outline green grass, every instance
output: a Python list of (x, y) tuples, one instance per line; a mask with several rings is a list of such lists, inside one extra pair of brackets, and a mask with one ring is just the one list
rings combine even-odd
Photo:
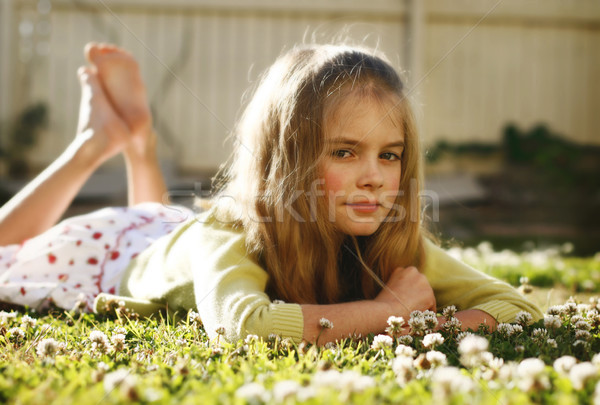
[[(322, 348), (303, 344), (298, 346), (276, 336), (268, 340), (251, 339), (233, 344), (210, 340), (193, 312), (179, 322), (171, 319), (137, 319), (125, 316), (106, 318), (93, 315), (57, 311), (47, 314), (37, 314), (30, 311), (0, 312), (0, 403), (17, 404), (194, 403), (226, 403), (243, 404), (278, 403), (337, 404), (360, 403), (482, 403), (487, 404), (566, 403), (589, 403), (600, 399), (600, 356), (593, 357), (600, 349), (600, 307), (596, 301), (578, 305), (571, 303), (551, 308), (557, 315), (555, 328), (544, 327), (544, 320), (532, 325), (524, 321), (521, 326), (504, 326), (495, 332), (476, 331), (488, 346), (477, 349), (477, 341), (461, 340), (462, 335), (450, 330), (440, 332), (445, 341), (433, 349), (424, 347), (424, 335), (414, 333), (410, 343), (398, 337), (388, 346), (379, 336), (380, 347), (372, 347), (374, 337), (344, 341)], [(488, 266), (489, 272), (502, 271), (508, 280), (518, 280), (525, 275), (531, 284), (543, 279), (542, 260), (533, 261), (525, 255), (517, 255), (525, 262), (529, 261), (532, 266)], [(572, 280), (571, 289), (598, 272), (598, 261), (594, 258), (586, 259), (564, 258), (558, 253), (553, 259), (559, 259), (585, 273), (558, 279)], [(548, 290), (534, 287), (534, 295), (542, 290), (542, 297)], [(564, 268), (552, 274), (564, 277)]]

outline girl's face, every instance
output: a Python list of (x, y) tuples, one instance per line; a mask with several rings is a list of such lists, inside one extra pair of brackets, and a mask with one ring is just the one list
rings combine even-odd
[(386, 115), (388, 109), (374, 101), (360, 101), (351, 96), (348, 101), (344, 101), (325, 123), (326, 155), (320, 167), (324, 180), (324, 186), (329, 209), (329, 218), (341, 232), (349, 235), (362, 236), (374, 234), (390, 211), (398, 194), (401, 176), (401, 161), (404, 148), (404, 137), (400, 128), (394, 121), (391, 115)]

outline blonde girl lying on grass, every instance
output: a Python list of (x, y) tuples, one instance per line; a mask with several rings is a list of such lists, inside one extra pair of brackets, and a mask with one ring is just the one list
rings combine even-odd
[[(528, 311), (538, 320), (542, 313), (508, 284), (485, 275), (452, 258), (424, 236), (419, 195), (422, 186), (421, 155), (412, 112), (400, 77), (383, 57), (363, 48), (332, 45), (298, 46), (279, 58), (265, 74), (234, 131), (237, 145), (206, 212), (196, 214), (184, 208), (161, 204), (167, 191), (157, 163), (151, 116), (137, 63), (129, 53), (111, 45), (89, 44), (85, 51), (89, 64), (79, 70), (82, 92), (78, 132), (64, 154), (0, 209), (0, 300), (35, 307), (49, 302), (70, 310), (81, 297), (89, 310), (103, 308), (108, 300), (116, 297), (143, 316), (167, 308), (171, 311), (197, 310), (211, 338), (219, 328), (230, 342), (252, 333), (266, 338), (271, 333), (292, 339), (325, 342), (353, 335), (383, 334), (390, 316), (410, 317), (410, 313), (455, 305), (463, 329), (512, 321), (519, 311)], [(56, 223), (92, 172), (109, 158), (121, 152), (126, 160), (130, 207), (108, 208)], [(330, 320), (335, 327), (322, 331), (321, 317)]]

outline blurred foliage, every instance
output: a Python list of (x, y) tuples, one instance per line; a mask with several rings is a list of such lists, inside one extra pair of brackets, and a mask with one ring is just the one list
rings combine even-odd
[(507, 167), (516, 167), (534, 170), (539, 174), (539, 179), (567, 185), (578, 184), (584, 186), (596, 188), (600, 186), (600, 178), (596, 175), (600, 169), (600, 147), (580, 144), (572, 141), (559, 134), (555, 133), (542, 123), (528, 130), (522, 130), (514, 124), (508, 124), (503, 131), (501, 143), (463, 142), (453, 143), (442, 139), (426, 151), (426, 159), (428, 163), (434, 163), (446, 156), (453, 157), (467, 156), (480, 157), (488, 157), (501, 153)]
[(7, 162), (9, 176), (14, 177), (25, 177), (28, 173), (29, 167), (27, 161), (27, 152), (34, 147), (38, 139), (38, 135), (41, 130), (47, 127), (49, 114), (47, 104), (41, 102), (27, 106), (21, 113), (19, 113), (16, 117), (13, 123), (9, 124), (8, 135), (6, 145), (0, 145), (0, 157)]

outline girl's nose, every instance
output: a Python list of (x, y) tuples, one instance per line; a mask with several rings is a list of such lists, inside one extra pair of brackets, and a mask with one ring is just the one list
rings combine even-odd
[(363, 163), (361, 168), (361, 172), (358, 178), (358, 184), (357, 184), (359, 188), (368, 188), (377, 189), (383, 185), (383, 174), (380, 166), (377, 160), (372, 161), (370, 160)]

